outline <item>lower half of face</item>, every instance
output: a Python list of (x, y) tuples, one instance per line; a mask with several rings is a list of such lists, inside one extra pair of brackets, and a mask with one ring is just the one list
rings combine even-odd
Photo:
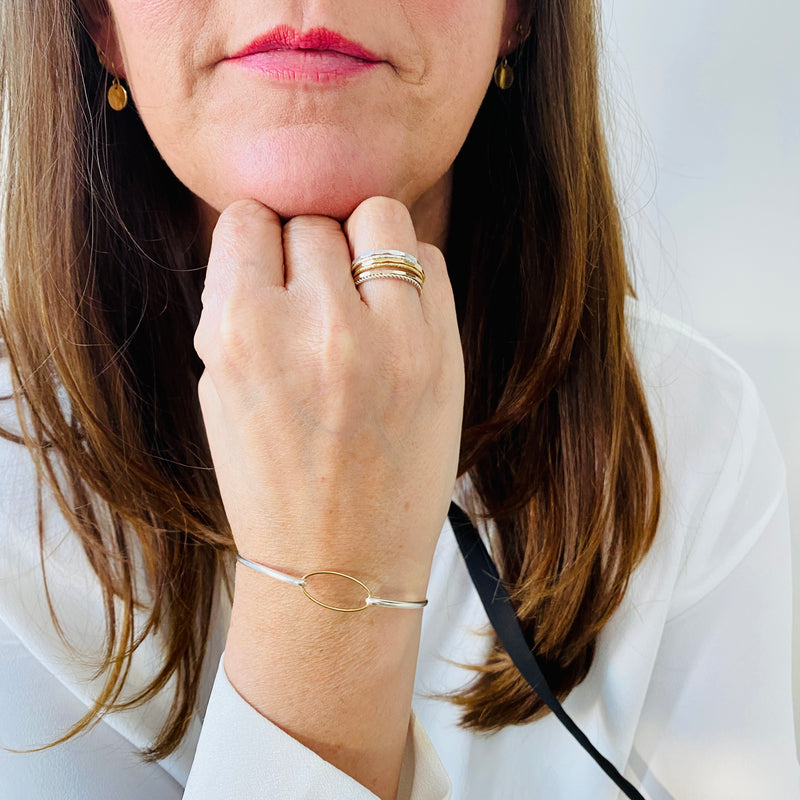
[[(220, 75), (220, 83), (230, 84), (225, 90), (213, 91), (188, 145), (181, 128), (168, 119), (163, 126), (144, 110), (143, 115), (160, 151), (180, 180), (217, 212), (238, 198), (255, 198), (285, 217), (314, 213), (344, 219), (364, 198), (376, 195), (394, 196), (410, 206), (449, 168), (468, 129), (470, 120), (439, 119), (440, 111), (432, 107), (425, 120), (395, 107), (398, 91), (394, 74), (361, 77), (336, 87), (271, 85), (257, 76)], [(374, 71), (390, 72), (384, 66)]]
[(285, 217), (314, 213), (344, 219), (364, 199), (375, 194), (396, 197), (411, 207), (446, 174), (464, 141), (488, 85), (502, 36), (505, 6), (504, 0), (345, 0), (313, 3), (313, 13), (298, 2), (251, 3), (247, 0), (112, 0), (112, 36), (138, 111), (156, 147), (179, 179), (211, 210), (218, 212), (237, 199), (255, 198)]

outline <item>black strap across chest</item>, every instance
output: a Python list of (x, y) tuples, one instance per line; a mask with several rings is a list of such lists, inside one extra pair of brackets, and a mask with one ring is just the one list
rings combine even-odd
[(545, 704), (613, 782), (630, 800), (646, 800), (612, 763), (597, 750), (588, 738), (566, 712), (550, 688), (535, 657), (526, 641), (506, 590), (499, 576), (498, 571), (476, 529), (464, 511), (452, 502), (448, 515), (471, 578), (497, 636), (519, 671)]

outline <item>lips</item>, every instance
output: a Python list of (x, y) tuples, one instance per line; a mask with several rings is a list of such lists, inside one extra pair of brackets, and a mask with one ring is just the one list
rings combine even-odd
[(380, 58), (356, 43), (330, 30), (320, 27), (301, 33), (288, 26), (278, 26), (265, 35), (258, 38), (230, 58), (237, 59), (268, 52), (293, 50), (322, 52), (327, 51), (338, 53), (369, 62), (379, 62)]
[(275, 79), (292, 80), (325, 80), (353, 75), (367, 70), (382, 62), (380, 58), (359, 44), (321, 26), (302, 33), (288, 26), (278, 26), (266, 34), (257, 38), (227, 60), (242, 67), (257, 71)]

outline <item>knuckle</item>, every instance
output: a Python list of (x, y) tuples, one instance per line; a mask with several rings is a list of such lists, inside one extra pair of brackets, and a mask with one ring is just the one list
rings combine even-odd
[(400, 201), (389, 197), (377, 196), (364, 200), (353, 213), (353, 218), (360, 223), (366, 222), (383, 226), (410, 223), (410, 213), (407, 207)]
[(219, 221), (224, 224), (232, 224), (265, 221), (270, 222), (277, 219), (277, 215), (269, 208), (256, 200), (250, 199), (243, 199), (235, 201), (225, 208), (221, 214)]
[(436, 246), (422, 241), (419, 245), (419, 259), (424, 264), (427, 269), (435, 270), (438, 272), (446, 268), (445, 259), (441, 250)]
[(283, 226), (283, 239), (285, 248), (291, 249), (301, 245), (314, 244), (320, 237), (341, 236), (341, 224), (332, 218), (316, 215), (307, 215), (290, 218)]
[(332, 231), (341, 232), (341, 227), (339, 222), (332, 218), (320, 215), (303, 215), (290, 218), (284, 225), (284, 230), (289, 232), (298, 231)]
[(280, 219), (272, 210), (257, 201), (249, 199), (235, 201), (223, 210), (216, 224), (212, 237), (213, 242), (225, 241), (231, 237), (240, 238), (258, 226), (280, 225)]
[(349, 326), (340, 322), (329, 323), (324, 335), (321, 339), (321, 343), (323, 363), (334, 365), (350, 369), (359, 362), (359, 352), (357, 338)]
[(324, 384), (336, 383), (353, 379), (364, 364), (363, 348), (359, 348), (358, 336), (344, 318), (328, 314), (318, 320), (307, 332), (310, 343), (309, 352), (315, 370)]
[(252, 354), (251, 338), (242, 314), (230, 303), (223, 309), (219, 320), (217, 334), (217, 363), (227, 368), (245, 367)]
[(420, 261), (426, 274), (426, 282), (423, 290), (432, 301), (433, 306), (448, 315), (454, 314), (455, 303), (445, 258), (439, 247), (422, 242), (419, 246)]
[(244, 309), (238, 308), (236, 304), (228, 302), (215, 312), (213, 320), (202, 317), (194, 335), (194, 344), (196, 352), (208, 370), (225, 373), (241, 371), (246, 368), (253, 356), (254, 351), (246, 314)]
[(203, 315), (200, 320), (193, 337), (193, 343), (194, 349), (200, 359), (205, 363), (208, 355), (208, 338), (206, 330), (208, 326)]
[(437, 297), (441, 297), (441, 291), (449, 291), (450, 287), (448, 277), (447, 267), (444, 256), (439, 248), (433, 245), (425, 243), (420, 243), (419, 248), (419, 258), (425, 272), (426, 278), (425, 290), (428, 290), (430, 286), (437, 293)]

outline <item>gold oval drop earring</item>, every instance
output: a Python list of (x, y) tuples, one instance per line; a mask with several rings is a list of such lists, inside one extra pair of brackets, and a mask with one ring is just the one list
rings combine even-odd
[[(507, 90), (513, 85), (515, 78), (514, 71), (508, 59), (508, 54), (498, 61), (494, 71), (493, 79), (496, 86), (502, 90)], [(517, 48), (521, 47), (529, 38), (531, 31), (530, 27), (524, 26), (521, 22), (517, 22), (514, 27), (514, 33), (518, 36)], [(512, 40), (509, 38), (507, 42), (507, 48), (509, 55), (512, 51)]]
[[(115, 111), (121, 111), (128, 105), (128, 92), (120, 82), (115, 70), (114, 65), (112, 62), (110, 72), (113, 77), (113, 81), (107, 92), (107, 101), (109, 106)], [(101, 65), (108, 70), (105, 54), (104, 52), (98, 49), (98, 58)]]
[[(507, 90), (513, 85), (514, 79), (514, 71), (508, 61), (508, 57), (504, 56), (498, 63), (495, 68), (493, 78), (495, 85), (502, 90)], [(511, 41), (509, 38), (508, 43), (508, 48), (511, 49)]]

